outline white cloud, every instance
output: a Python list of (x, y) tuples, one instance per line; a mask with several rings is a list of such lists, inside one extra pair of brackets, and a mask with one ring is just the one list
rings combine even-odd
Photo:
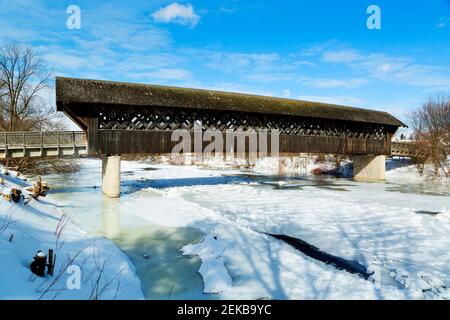
[(385, 63), (387, 64), (383, 64), (379, 66), (378, 67), (378, 68), (381, 72), (386, 73), (392, 70), (393, 66), (389, 63)]
[(167, 80), (180, 81), (185, 81), (191, 79), (192, 75), (189, 71), (183, 69), (173, 68), (164, 68), (166, 69), (161, 69), (153, 71), (147, 72), (141, 72), (135, 69), (135, 72), (129, 72), (125, 75), (132, 79), (141, 81), (146, 82), (152, 81), (156, 81), (160, 82), (161, 81), (166, 82)]
[(334, 48), (338, 47), (342, 44), (336, 40), (331, 40), (324, 42), (320, 43), (316, 43), (314, 44), (302, 51), (302, 55), (309, 57), (313, 56), (326, 50), (329, 48)]
[(354, 50), (345, 49), (341, 50), (335, 50), (323, 52), (321, 58), (323, 62), (342, 64), (348, 66), (360, 74), (364, 74), (364, 78), (368, 80), (376, 80), (391, 83), (396, 83), (406, 85), (424, 87), (431, 87), (436, 90), (443, 89), (450, 87), (450, 73), (448, 68), (425, 64), (417, 63), (411, 58), (399, 56), (391, 56), (384, 53), (365, 53)]
[(205, 66), (223, 73), (229, 73), (235, 78), (239, 78), (247, 82), (272, 83), (287, 81), (294, 81), (298, 79), (302, 70), (315, 65), (306, 61), (298, 60), (296, 55), (282, 55), (275, 53), (249, 53), (237, 52), (205, 51), (201, 52), (197, 51), (194, 55), (201, 61), (206, 61)]
[(219, 12), (227, 14), (230, 14), (236, 12), (236, 7), (231, 7), (223, 6), (219, 8)]
[(249, 53), (227, 52), (215, 52), (213, 53), (209, 53), (207, 58), (210, 60), (205, 65), (211, 68), (228, 72), (242, 71), (246, 68), (250, 68), (254, 70), (260, 70), (258, 71), (273, 69), (275, 63), (279, 61), (280, 59), (279, 55), (274, 53)]
[(222, 82), (213, 83), (212, 85), (208, 84), (207, 86), (202, 85), (197, 87), (209, 90), (214, 90), (228, 92), (233, 92), (247, 94), (266, 96), (276, 96), (273, 92), (256, 87), (250, 86), (246, 86), (239, 83), (226, 82), (220, 81)]
[(87, 61), (83, 58), (73, 55), (70, 54), (53, 52), (45, 55), (42, 57), (54, 67), (72, 69), (77, 69), (82, 67), (86, 65)]
[(157, 79), (172, 80), (186, 80), (190, 78), (191, 78), (191, 73), (188, 71), (183, 69), (169, 68), (167, 69), (161, 69), (149, 74), (152, 77)]
[(356, 97), (338, 96), (318, 96), (302, 95), (298, 97), (298, 99), (308, 101), (320, 102), (325, 103), (333, 104), (350, 106), (357, 107), (363, 105), (363, 100), (360, 99)]
[(284, 89), (282, 95), (282, 97), (286, 98), (290, 98), (291, 96), (291, 91), (288, 89)]
[(441, 17), (437, 25), (435, 26), (438, 28), (443, 28), (447, 27), (450, 22), (450, 17)]
[(344, 63), (348, 63), (353, 62), (360, 59), (361, 57), (359, 53), (353, 50), (339, 50), (335, 51), (329, 51), (324, 53), (321, 59), (325, 62)]
[(242, 79), (249, 81), (265, 83), (269, 83), (294, 80), (297, 76), (295, 74), (279, 72), (248, 72), (250, 73), (245, 73), (241, 75)]
[(364, 78), (337, 79), (319, 78), (302, 78), (299, 82), (304, 85), (316, 88), (345, 88), (347, 89), (360, 87), (368, 83), (368, 80)]
[(195, 13), (192, 5), (190, 4), (185, 5), (174, 2), (160, 9), (152, 14), (153, 21), (160, 23), (176, 23), (181, 25), (185, 25), (193, 27), (197, 25), (200, 20), (200, 16)]
[(164, 49), (168, 48), (172, 42), (170, 34), (168, 31), (154, 26), (150, 27), (145, 23), (140, 21), (134, 21), (130, 22), (125, 19), (115, 19), (117, 15), (113, 14), (109, 19), (103, 19), (97, 22), (94, 27), (90, 30), (90, 34), (86, 35), (84, 43), (93, 45), (95, 46), (89, 49), (93, 49), (100, 44), (101, 45), (113, 48), (120, 48), (126, 50), (148, 52), (149, 50)]

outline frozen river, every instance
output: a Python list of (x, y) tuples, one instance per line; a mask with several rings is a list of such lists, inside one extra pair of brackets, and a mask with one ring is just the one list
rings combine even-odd
[[(228, 170), (212, 170), (122, 161), (122, 198), (108, 199), (101, 196), (101, 161), (86, 159), (81, 161), (81, 172), (60, 176), (47, 176), (46, 180), (54, 187), (48, 200), (55, 199), (60, 205), (60, 209), (88, 232), (110, 238), (128, 255), (136, 267), (145, 296), (149, 299), (320, 299), (449, 298), (450, 276), (450, 188), (447, 184), (407, 183), (398, 175), (393, 175), (387, 183), (359, 183), (343, 179), (286, 179)], [(290, 236), (304, 241), (331, 255), (356, 262), (375, 274), (368, 280), (310, 257), (281, 241), (270, 237), (266, 233)]]

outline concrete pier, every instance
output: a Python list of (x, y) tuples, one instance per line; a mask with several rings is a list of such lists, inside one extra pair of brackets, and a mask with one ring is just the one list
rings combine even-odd
[(112, 156), (105, 156), (102, 160), (102, 190), (105, 195), (111, 198), (116, 198), (120, 197), (120, 175), (121, 155), (114, 155)]
[(357, 156), (353, 156), (353, 170), (354, 180), (364, 182), (385, 181), (386, 166), (385, 162), (387, 158), (383, 155), (372, 156), (366, 155), (359, 155)]

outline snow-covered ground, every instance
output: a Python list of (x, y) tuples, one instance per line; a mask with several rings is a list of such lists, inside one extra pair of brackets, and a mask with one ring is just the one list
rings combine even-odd
[[(101, 161), (85, 159), (81, 163), (83, 167), (82, 172), (63, 178), (54, 178), (52, 183), (61, 185), (45, 200), (58, 202), (61, 210), (87, 230), (98, 223), (100, 212), (95, 216), (94, 212), (117, 210), (120, 217), (111, 229), (119, 229), (135, 219), (139, 224), (167, 228), (195, 228), (205, 235), (200, 243), (187, 237), (176, 243), (179, 249), (163, 253), (167, 256), (173, 255), (179, 261), (181, 254), (198, 256), (202, 264), (190, 264), (204, 281), (202, 290), (209, 295), (199, 295), (194, 286), (185, 281), (185, 297), (199, 298), (248, 299), (448, 299), (450, 295), (450, 215), (449, 184), (440, 185), (439, 192), (427, 192), (427, 183), (420, 181), (421, 188), (412, 188), (401, 168), (388, 172), (388, 183), (358, 183), (344, 179), (292, 178), (288, 179), (229, 169), (216, 170), (189, 166), (175, 166), (122, 161), (122, 198), (116, 202), (95, 202), (94, 198), (100, 199), (100, 190), (91, 187), (100, 187)], [(286, 235), (301, 239), (334, 256), (357, 261), (375, 273), (368, 280), (313, 259), (283, 242), (270, 237), (266, 233)], [(182, 269), (170, 268), (153, 272), (170, 284), (184, 278), (193, 278), (187, 266)], [(157, 259), (159, 251), (155, 248), (150, 255), (137, 256), (134, 261), (138, 268), (149, 268), (147, 277), (152, 277), (152, 258)], [(255, 170), (267, 173), (272, 164), (265, 163)], [(142, 241), (134, 241), (137, 250), (144, 245)], [(23, 257), (31, 257), (33, 253), (31, 249)], [(131, 265), (128, 270), (131, 280), (133, 271)], [(0, 258), (12, 255), (11, 250)]]
[[(129, 259), (110, 241), (103, 238), (90, 236), (66, 217), (60, 205), (47, 198), (41, 198), (38, 202), (25, 193), (25, 202), (16, 203), (0, 198), (0, 299), (142, 299), (143, 297), (139, 280)], [(48, 275), (43, 279), (32, 274), (29, 267), (37, 251), (41, 250), (47, 253), (48, 249), (53, 249), (56, 256), (56, 264), (53, 278)], [(19, 188), (23, 189), (30, 185), (12, 172), (8, 175), (0, 174), (5, 183), (0, 186), (2, 193), (8, 193), (9, 188)]]
[[(227, 177), (217, 178), (218, 174), (232, 174), (191, 168), (158, 166), (160, 170), (147, 172), (148, 184), (144, 186), (143, 191), (160, 196), (157, 201), (153, 198), (147, 202), (144, 197), (140, 204), (150, 210), (137, 214), (157, 224), (198, 227), (222, 243), (217, 247), (211, 237), (207, 238), (211, 248), (226, 248), (219, 254), (232, 280), (232, 286), (223, 281), (223, 276), (217, 277), (217, 281), (222, 284), (222, 298), (332, 299), (351, 298), (355, 299), (400, 298), (445, 298), (449, 296), (450, 272), (449, 264), (450, 258), (450, 213), (448, 196), (438, 196), (392, 191), (388, 188), (396, 186), (394, 178), (387, 184), (356, 183), (346, 180), (294, 180), (272, 181), (263, 177), (243, 177), (234, 181)], [(348, 259), (354, 259), (381, 275), (381, 286), (309, 258), (284, 243), (268, 237), (262, 232), (287, 235), (302, 239), (331, 254)], [(204, 256), (205, 247), (198, 247), (200, 256)], [(419, 212), (440, 212), (434, 216)], [(142, 178), (142, 173), (136, 170), (136, 177)], [(209, 282), (205, 287), (216, 287)], [(214, 281), (213, 277), (207, 277), (207, 281)], [(164, 203), (170, 203), (169, 209)], [(127, 179), (133, 180), (132, 174)]]

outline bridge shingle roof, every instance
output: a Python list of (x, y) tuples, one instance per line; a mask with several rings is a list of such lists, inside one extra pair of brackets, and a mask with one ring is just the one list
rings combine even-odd
[(254, 95), (208, 90), (155, 85), (81, 79), (56, 77), (56, 99), (58, 111), (62, 111), (65, 105), (80, 104), (95, 104), (119, 106), (147, 106), (176, 107), (244, 112), (307, 117), (380, 124), (399, 127), (406, 125), (393, 116), (386, 112), (324, 103)]

